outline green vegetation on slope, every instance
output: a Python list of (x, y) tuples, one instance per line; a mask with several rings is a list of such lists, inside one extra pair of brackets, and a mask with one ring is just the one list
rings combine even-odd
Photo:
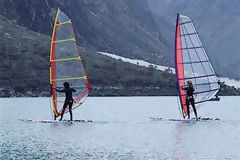
[[(1, 59), (0, 68), (1, 73), (0, 82), (0, 97), (19, 96), (45, 96), (49, 95), (49, 59), (50, 37), (42, 34), (40, 34), (19, 26), (1, 16), (0, 17), (0, 43), (0, 61)], [(84, 57), (88, 74), (93, 87), (91, 95), (94, 96), (136, 96), (149, 95), (153, 96), (162, 95), (176, 95), (176, 88), (175, 75), (156, 70), (151, 66), (147, 68), (124, 62), (99, 54), (94, 51), (88, 51), (84, 51)], [(219, 93), (222, 95), (240, 95), (240, 91), (236, 89), (227, 86)]]
[(87, 56), (85, 55), (86, 62), (86, 66), (89, 73), (90, 80), (93, 85), (97, 87), (93, 88), (93, 95), (153, 95), (176, 95), (176, 88), (175, 75), (165, 72), (159, 71), (155, 69), (151, 66), (149, 68), (143, 67), (128, 63), (95, 53), (96, 52), (88, 52)]

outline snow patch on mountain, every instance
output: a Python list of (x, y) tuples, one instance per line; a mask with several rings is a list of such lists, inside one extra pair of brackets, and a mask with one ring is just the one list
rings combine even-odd
[[(167, 71), (172, 73), (175, 74), (175, 68), (164, 66), (162, 66), (151, 63), (141, 60), (136, 59), (132, 59), (124, 57), (109, 53), (103, 52), (98, 52), (98, 53), (115, 59), (122, 60), (120, 61), (126, 62), (140, 66), (146, 67), (153, 66), (155, 69), (163, 71)], [(225, 82), (226, 85), (235, 87), (236, 88), (240, 88), (240, 81), (233, 79), (232, 79), (225, 77), (221, 77), (219, 78), (221, 82)]]

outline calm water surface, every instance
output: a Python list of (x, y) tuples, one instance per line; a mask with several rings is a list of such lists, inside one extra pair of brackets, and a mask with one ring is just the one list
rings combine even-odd
[[(28, 98), (0, 99), (0, 159), (66, 159), (68, 160), (75, 159), (132, 160), (153, 160), (157, 159), (162, 160), (209, 160), (214, 159), (219, 160), (240, 159), (240, 97), (222, 97), (221, 102), (211, 102), (199, 109), (199, 115), (205, 117), (220, 118), (222, 122), (201, 122), (195, 123), (160, 121), (152, 121), (147, 117), (181, 118), (179, 111), (176, 97), (135, 97), (107, 98), (88, 98), (86, 102), (81, 107), (74, 111), (74, 119), (86, 119), (93, 120), (95, 123), (53, 124), (27, 123), (18, 121), (19, 118), (27, 118), (39, 120), (50, 119), (51, 115), (48, 98)], [(66, 114), (64, 118), (68, 119), (70, 115)]]

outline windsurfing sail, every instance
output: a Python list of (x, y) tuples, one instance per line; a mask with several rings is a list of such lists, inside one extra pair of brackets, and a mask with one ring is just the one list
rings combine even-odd
[[(73, 94), (74, 100), (73, 109), (81, 105), (88, 95), (89, 93), (90, 84), (88, 80), (88, 76), (86, 75), (85, 68), (83, 61), (83, 58), (80, 53), (80, 49), (77, 44), (77, 40), (74, 31), (71, 19), (63, 12), (58, 8), (57, 12), (53, 30), (51, 45), (50, 58), (50, 76), (51, 96), (51, 100), (52, 100), (51, 104), (54, 115), (56, 117), (60, 116), (64, 101), (64, 94), (56, 92), (55, 88), (63, 89), (63, 82), (68, 82), (72, 88), (73, 88), (77, 91)], [(68, 112), (68, 108), (67, 110), (64, 112)]]
[(186, 91), (181, 88), (183, 86), (187, 84), (187, 81), (191, 80), (195, 89), (194, 96), (196, 107), (200, 106), (211, 99), (216, 95), (220, 88), (219, 84), (219, 80), (212, 66), (203, 46), (196, 30), (193, 23), (189, 17), (182, 15), (178, 14), (177, 17), (176, 27), (175, 44), (175, 64), (179, 95), (182, 113), (184, 118), (187, 114), (186, 97)]

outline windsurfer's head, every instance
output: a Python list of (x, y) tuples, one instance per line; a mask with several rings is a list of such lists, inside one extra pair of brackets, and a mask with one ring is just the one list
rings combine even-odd
[(64, 82), (63, 85), (65, 88), (69, 88), (70, 86), (68, 82)]
[(187, 85), (192, 87), (193, 85), (191, 80), (189, 80), (188, 82), (187, 80)]

